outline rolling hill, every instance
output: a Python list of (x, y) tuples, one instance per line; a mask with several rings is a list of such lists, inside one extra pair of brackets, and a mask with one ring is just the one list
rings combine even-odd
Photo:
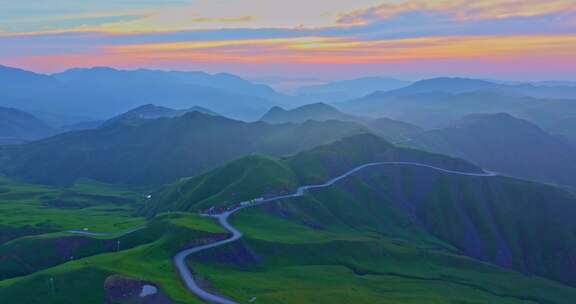
[[(555, 187), (498, 176), (487, 177), (452, 175), (428, 168), (393, 165), (367, 168), (329, 187), (310, 191), (304, 196), (240, 211), (232, 219), (232, 224), (246, 234), (243, 240), (191, 256), (189, 261), (196, 278), (209, 289), (239, 302), (282, 303), (426, 303), (430, 302), (479, 304), (490, 303), (517, 304), (533, 303), (570, 304), (576, 296), (574, 269), (571, 259), (575, 252), (574, 223), (576, 200), (573, 194)], [(71, 188), (38, 186), (1, 180), (0, 196), (10, 204), (20, 204), (25, 208), (11, 217), (35, 212), (45, 216), (27, 217), (26, 223), (33, 236), (14, 235), (11, 241), (0, 244), (0, 268), (5, 279), (0, 281), (0, 299), (10, 302), (24, 301), (31, 304), (70, 302), (94, 303), (134, 301), (143, 284), (154, 286), (165, 301), (177, 303), (197, 303), (197, 299), (183, 288), (174, 271), (171, 258), (181, 249), (223, 239), (225, 231), (208, 218), (185, 212), (161, 212), (180, 210), (197, 211), (213, 205), (226, 205), (246, 198), (285, 193), (304, 183), (321, 183), (366, 162), (389, 160), (416, 161), (462, 172), (481, 172), (479, 168), (461, 159), (396, 147), (373, 135), (358, 134), (287, 157), (247, 156), (201, 175), (183, 179), (156, 192), (140, 211), (153, 215), (146, 218), (129, 215), (142, 198), (141, 194), (102, 184), (78, 184)], [(109, 230), (113, 234), (94, 237), (53, 232), (78, 227)], [(67, 204), (82, 202), (94, 207), (82, 208), (54, 204), (42, 205), (58, 199)], [(118, 232), (141, 224), (146, 224), (132, 233), (124, 234)], [(2, 218), (2, 223), (24, 225), (12, 218)], [(42, 259), (29, 259), (32, 251), (42, 252)], [(48, 215), (51, 219), (64, 218), (68, 220), (45, 222)]]
[(3, 147), (0, 151), (0, 166), (2, 173), (41, 183), (64, 184), (71, 183), (80, 178), (89, 178), (106, 182), (140, 184), (154, 184), (170, 182), (180, 177), (194, 175), (211, 169), (233, 159), (253, 153), (267, 153), (273, 155), (283, 155), (298, 152), (342, 137), (368, 131), (355, 123), (334, 121), (324, 122), (311, 121), (301, 124), (288, 124), (270, 125), (262, 122), (248, 123), (194, 111), (178, 117), (145, 120), (136, 125), (112, 124), (96, 129), (66, 133), (39, 141), (17, 146)]
[[(547, 284), (540, 280), (538, 291), (522, 288), (525, 283), (543, 277), (557, 281), (563, 292), (574, 292), (576, 278), (571, 258), (576, 251), (575, 225), (572, 219), (576, 214), (576, 198), (574, 194), (556, 187), (499, 176), (490, 177), (464, 176), (444, 173), (428, 168), (392, 165), (388, 167), (372, 167), (337, 183), (334, 187), (315, 190), (302, 198), (289, 199), (242, 212), (232, 221), (246, 234), (247, 240), (240, 245), (218, 249), (195, 258), (194, 269), (208, 271), (212, 279), (228, 283), (232, 280), (263, 280), (296, 266), (311, 277), (301, 279), (307, 282), (321, 275), (313, 271), (312, 265), (325, 265), (324, 276), (333, 276), (338, 266), (349, 270), (353, 280), (354, 275), (392, 276), (415, 280), (423, 288), (430, 288), (435, 280), (455, 286), (464, 283), (476, 290), (512, 299), (547, 303), (569, 303), (568, 298), (555, 298), (547, 292)], [(201, 210), (214, 206), (227, 206), (235, 202), (256, 197), (289, 193), (298, 185), (320, 183), (362, 163), (392, 160), (409, 160), (465, 172), (478, 172), (478, 168), (461, 160), (433, 154), (395, 147), (372, 135), (358, 135), (283, 159), (254, 156), (241, 159), (203, 175), (182, 180), (155, 194), (156, 199), (148, 204), (146, 211), (154, 213), (170, 210)], [(231, 257), (230, 249), (238, 253), (239, 247), (251, 254), (239, 259)], [(269, 282), (270, 288), (282, 290), (282, 286)], [(502, 278), (515, 275), (517, 280), (509, 281)], [(473, 296), (470, 303), (484, 302)], [(394, 296), (386, 293), (379, 295), (384, 299)], [(437, 296), (458, 297), (440, 292)], [(494, 299), (487, 302), (500, 303), (501, 299)]]

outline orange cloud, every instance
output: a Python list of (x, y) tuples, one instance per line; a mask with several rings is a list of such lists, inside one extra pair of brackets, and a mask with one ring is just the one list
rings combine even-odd
[(365, 9), (357, 10), (351, 13), (342, 15), (338, 22), (348, 24), (364, 24), (373, 19), (381, 19), (391, 17), (402, 13), (415, 11), (445, 13), (452, 15), (459, 20), (501, 19), (512, 17), (528, 17), (569, 11), (576, 12), (576, 2), (573, 0), (549, 0), (545, 1), (539, 0), (439, 0), (435, 1), (419, 0), (407, 0), (396, 3), (387, 3)]
[(180, 60), (207, 60), (253, 62), (275, 62), (279, 61), (290, 62), (352, 63), (358, 62), (407, 61), (414, 60), (444, 58), (448, 59), (467, 58), (500, 58), (519, 55), (536, 54), (551, 56), (572, 56), (576, 51), (576, 35), (528, 35), (524, 36), (464, 36), (426, 37), (386, 40), (364, 41), (347, 38), (317, 37), (245, 40), (202, 41), (113, 46), (105, 48), (106, 53), (135, 58), (160, 58)]
[(227, 70), (243, 65), (252, 71), (260, 67), (281, 66), (298, 69), (305, 71), (315, 65), (330, 66), (334, 68), (346, 65), (369, 66), (399, 66), (425, 73), (427, 64), (435, 63), (434, 68), (452, 72), (479, 70), (490, 70), (493, 75), (502, 70), (517, 71), (523, 70), (535, 72), (544, 71), (563, 71), (576, 69), (576, 35), (527, 35), (523, 36), (450, 36), (428, 37), (387, 40), (363, 41), (350, 38), (316, 37), (277, 39), (206, 41), (110, 46), (101, 48), (98, 54), (80, 54), (29, 56), (6, 58), (16, 66), (39, 68), (43, 70), (58, 70), (69, 67), (80, 66), (113, 66), (121, 68), (154, 67), (170, 67), (178, 69), (216, 67)]

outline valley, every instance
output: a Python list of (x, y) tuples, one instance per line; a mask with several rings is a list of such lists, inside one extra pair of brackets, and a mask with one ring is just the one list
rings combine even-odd
[[(275, 77), (242, 77), (231, 73), (157, 69), (153, 67), (79, 67), (43, 73), (0, 65), (0, 302), (34, 304), (134, 304), (247, 303), (292, 304), (309, 303), (560, 304), (574, 304), (576, 297), (576, 152), (575, 142), (576, 90), (572, 81), (513, 81), (460, 77), (399, 78), (382, 75), (343, 79), (284, 78), (307, 83), (286, 91), (265, 84)], [(318, 46), (312, 41), (302, 49)]]

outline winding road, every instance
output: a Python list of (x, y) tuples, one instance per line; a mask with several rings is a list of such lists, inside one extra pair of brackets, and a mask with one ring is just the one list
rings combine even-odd
[(228, 222), (228, 218), (233, 214), (239, 210), (264, 204), (289, 198), (299, 197), (303, 196), (306, 191), (321, 188), (329, 187), (337, 182), (350, 176), (357, 172), (369, 167), (388, 165), (392, 165), (422, 167), (431, 169), (445, 173), (468, 176), (485, 177), (497, 176), (497, 173), (485, 171), (477, 173), (473, 173), (450, 170), (424, 164), (412, 162), (372, 162), (356, 167), (344, 174), (334, 178), (322, 184), (301, 186), (292, 194), (284, 195), (266, 199), (260, 202), (245, 206), (241, 206), (231, 210), (215, 215), (210, 216), (216, 218), (219, 224), (232, 234), (230, 237), (224, 240), (202, 245), (181, 251), (177, 255), (173, 257), (173, 261), (182, 280), (191, 292), (200, 298), (210, 303), (223, 304), (239, 304), (237, 302), (215, 294), (206, 291), (199, 286), (186, 264), (186, 258), (191, 254), (230, 243), (242, 238), (242, 232), (235, 228)]

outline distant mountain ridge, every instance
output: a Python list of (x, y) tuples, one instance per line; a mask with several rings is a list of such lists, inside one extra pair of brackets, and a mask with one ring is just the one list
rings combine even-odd
[(341, 120), (354, 121), (361, 120), (361, 118), (346, 114), (341, 112), (335, 108), (325, 103), (315, 103), (295, 108), (296, 109), (286, 110), (277, 106), (270, 109), (260, 120), (269, 123), (285, 123), (289, 122), (300, 123), (309, 120), (325, 121), (326, 120)]
[(365, 117), (350, 115), (342, 112), (333, 106), (323, 103), (315, 103), (288, 110), (279, 107), (275, 107), (268, 111), (260, 120), (270, 123), (289, 123), (287, 122), (299, 123), (304, 122), (309, 120), (322, 121), (334, 120), (354, 122), (365, 126), (372, 131), (388, 140), (394, 141), (404, 139), (411, 134), (419, 132), (423, 130), (415, 125), (387, 118), (383, 118), (373, 119)]
[(531, 123), (525, 120), (519, 119), (505, 113), (497, 114), (475, 114), (467, 116), (446, 127), (415, 134), (409, 144), (432, 151), (466, 159), (488, 169), (518, 177), (547, 182), (576, 186), (576, 149)]
[(116, 123), (136, 124), (144, 122), (145, 120), (161, 118), (172, 118), (181, 116), (187, 113), (196, 111), (204, 114), (216, 116), (220, 116), (220, 115), (208, 109), (196, 106), (188, 109), (178, 110), (165, 107), (148, 104), (131, 110), (125, 113), (112, 118), (106, 121), (103, 125), (108, 125)]
[(362, 78), (330, 82), (326, 84), (300, 87), (297, 91), (297, 94), (320, 101), (333, 103), (347, 100), (362, 97), (376, 91), (385, 91), (397, 89), (407, 86), (412, 83), (410, 82), (392, 78), (378, 77), (364, 77)]
[(38, 87), (43, 88), (51, 87), (57, 85), (59, 82), (52, 77), (47, 75), (39, 74), (15, 68), (0, 65), (0, 87), (3, 90), (18, 89)]
[(287, 124), (271, 125), (263, 122), (249, 123), (193, 111), (173, 118), (148, 119), (135, 124), (110, 124), (96, 129), (66, 133), (40, 141), (16, 146), (0, 148), (0, 166), (2, 173), (40, 183), (55, 184), (69, 184), (80, 178), (88, 178), (104, 182), (145, 185), (166, 183), (181, 177), (198, 174), (239, 157), (254, 153), (263, 153), (273, 155), (284, 155), (294, 153), (350, 135), (368, 132), (365, 128), (354, 123), (337, 121), (321, 122), (310, 121), (302, 124)]
[(21, 143), (46, 137), (56, 133), (56, 131), (48, 125), (34, 116), (30, 114), (16, 109), (0, 107), (0, 144), (6, 144)]
[(381, 95), (388, 96), (395, 96), (412, 95), (424, 93), (446, 93), (457, 94), (469, 92), (486, 89), (496, 86), (496, 84), (488, 81), (475, 79), (461, 78), (440, 77), (440, 78), (427, 79), (418, 81), (408, 86), (394, 90), (376, 92), (371, 97), (377, 97)]
[[(345, 112), (357, 115), (373, 117), (384, 116), (421, 126), (427, 128), (441, 127), (447, 123), (469, 114), (480, 113), (499, 113), (503, 112), (532, 121), (543, 127), (547, 127), (558, 120), (576, 115), (576, 90), (573, 95), (574, 99), (552, 99), (532, 96), (534, 92), (519, 90), (520, 86), (501, 85), (479, 80), (474, 80), (442, 78), (438, 80), (428, 80), (416, 83), (406, 88), (385, 92), (376, 92), (363, 98), (336, 104), (337, 108)], [(448, 84), (452, 81), (460, 85), (453, 88)], [(535, 90), (540, 90), (534, 86), (528, 86)], [(437, 86), (431, 84), (438, 83), (442, 84)], [(547, 87), (541, 90), (551, 89)]]
[[(126, 71), (103, 67), (86, 69), (74, 69), (51, 75), (42, 75), (22, 70), (7, 68), (0, 69), (0, 87), (14, 88), (0, 92), (0, 106), (16, 107), (24, 110), (80, 116), (90, 116), (95, 119), (105, 119), (144, 104), (150, 103), (173, 108), (187, 108), (198, 106), (212, 109), (223, 115), (244, 120), (255, 120), (271, 107), (280, 104), (293, 102), (295, 98), (278, 93), (266, 86), (252, 83), (241, 78), (230, 74), (218, 74), (212, 75), (201, 72), (170, 72), (151, 70), (140, 70)], [(26, 90), (17, 89), (22, 87), (29, 88)]]

